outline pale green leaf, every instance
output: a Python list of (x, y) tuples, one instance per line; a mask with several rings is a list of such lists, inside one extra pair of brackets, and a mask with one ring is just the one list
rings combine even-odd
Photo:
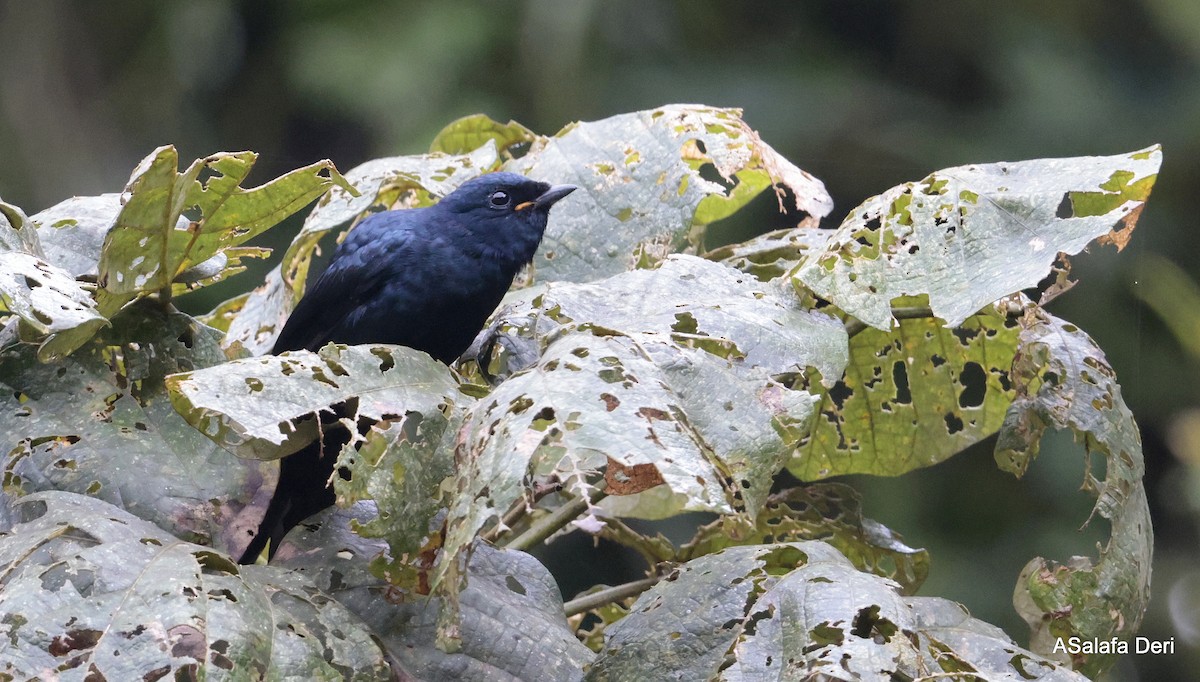
[(58, 491), (27, 496), (15, 504), (21, 522), (0, 537), (0, 574), (6, 578), (0, 601), (6, 627), (6, 646), (0, 648), (0, 667), (20, 679), (73, 678), (120, 680), (157, 679), (228, 679), (389, 680), (390, 670), (384, 655), (361, 620), (298, 576), (269, 567), (241, 567), (210, 548), (183, 542), (158, 528), (100, 500)]
[(75, 277), (90, 277), (93, 281), (98, 273), (98, 265), (105, 238), (121, 210), (121, 194), (107, 193), (95, 196), (74, 197), (63, 201), (30, 217), (37, 226), (37, 233), (46, 253), (46, 259), (68, 271)]
[(902, 598), (892, 580), (860, 572), (833, 547), (812, 541), (765, 546), (735, 547), (691, 561), (637, 599), (628, 616), (606, 629), (605, 644), (584, 678), (590, 681), (657, 679), (742, 681), (770, 679), (816, 679), (881, 681), (917, 679), (946, 672), (977, 672), (985, 680), (1045, 680), (1083, 682), (1084, 677), (1014, 645), (1001, 631), (969, 618), (960, 606), (940, 600)]
[(896, 297), (927, 295), (932, 312), (953, 328), (986, 305), (1038, 283), (1049, 274), (1058, 253), (1076, 254), (1095, 240), (1124, 246), (1154, 183), (1163, 156), (1157, 146), (1133, 153), (1106, 157), (1085, 157), (971, 165), (941, 170), (917, 182), (906, 183), (870, 199), (851, 212), (822, 251), (810, 253), (792, 275), (797, 286), (808, 289), (870, 326), (890, 330), (894, 322), (889, 306)]
[[(1094, 512), (1111, 522), (1111, 538), (1096, 558), (1074, 557), (1063, 563), (1036, 557), (1023, 570), (1013, 601), (1031, 627), (1032, 648), (1049, 656), (1058, 638), (1129, 639), (1136, 632), (1149, 602), (1153, 533), (1143, 481), (1144, 463), (1139, 431), (1105, 355), (1087, 334), (1070, 324), (1040, 312), (1027, 315), (1022, 324), (1019, 358), (1012, 373), (1018, 396), (1008, 411), (997, 443), (996, 456), (1001, 468), (1021, 476), (1037, 455), (1041, 438), (1047, 428), (1070, 431), (1086, 448), (1083, 488), (1097, 498)], [(1075, 668), (1094, 676), (1116, 663), (1116, 654), (1077, 655)], [(1103, 480), (1092, 474), (1092, 458), (1101, 457)]]
[(253, 459), (274, 459), (294, 452), (317, 437), (316, 423), (300, 419), (353, 399), (358, 417), (388, 421), (398, 420), (409, 411), (430, 416), (451, 408), (456, 392), (455, 383), (447, 368), (420, 351), (398, 346), (350, 346), (329, 344), (317, 352), (297, 351), (275, 356), (240, 359), (203, 370), (174, 375), (166, 380), (173, 404), (189, 423), (224, 447)]
[(192, 541), (227, 548), (244, 541), (237, 535), (257, 523), (263, 502), (251, 503), (255, 492), (271, 485), (271, 474), (261, 464), (236, 458), (190, 427), (172, 408), (162, 382), (167, 373), (210, 366), (224, 361), (217, 333), (178, 313), (166, 315), (153, 305), (132, 306), (114, 320), (114, 327), (57, 364), (41, 364), (30, 346), (15, 346), (0, 353), (0, 452), (5, 452), (6, 489), (19, 494), (51, 489), (67, 490), (103, 499)]
[(370, 504), (362, 503), (349, 510), (326, 510), (290, 533), (274, 563), (301, 572), (321, 589), (369, 624), (393, 659), (414, 679), (490, 681), (495, 680), (579, 680), (592, 655), (567, 626), (558, 585), (543, 565), (527, 554), (479, 545), (469, 561), (467, 588), (457, 596), (460, 608), (461, 650), (447, 653), (436, 646), (436, 626), (442, 602), (439, 598), (401, 593), (372, 574), (367, 561), (384, 547), (351, 533), (346, 526), (367, 523), (375, 516)]
[[(619, 115), (599, 121), (571, 124), (553, 137), (537, 139), (527, 154), (506, 164), (504, 168), (554, 184), (571, 183), (581, 188), (555, 207), (541, 248), (532, 265), (538, 281), (592, 281), (663, 260), (668, 254), (702, 245), (703, 225), (735, 211), (772, 183), (792, 189), (797, 208), (818, 219), (829, 213), (833, 204), (820, 181), (790, 163), (759, 138), (742, 119), (740, 110), (688, 105), (671, 105), (652, 110)], [(736, 185), (733, 190), (701, 177), (699, 166), (711, 163), (721, 177)]]
[(21, 322), (37, 332), (37, 336), (43, 339), (38, 351), (39, 357), (45, 362), (65, 357), (85, 343), (101, 328), (108, 324), (108, 320), (97, 310), (91, 297), (68, 272), (31, 254), (12, 251), (0, 254), (0, 309), (20, 317)]
[(823, 540), (838, 549), (860, 570), (893, 579), (901, 585), (905, 594), (915, 593), (929, 574), (930, 558), (927, 550), (910, 548), (888, 528), (861, 515), (861, 498), (854, 489), (844, 484), (828, 482), (788, 489), (771, 495), (764, 507), (753, 520), (737, 516), (725, 516), (700, 528), (693, 540), (683, 547), (680, 556), (685, 560), (712, 553), (731, 546), (793, 542), (804, 540)]
[(808, 253), (820, 250), (835, 233), (833, 230), (826, 230), (813, 227), (797, 227), (770, 232), (743, 242), (728, 245), (714, 249), (704, 254), (705, 258), (723, 263), (748, 273), (763, 281), (774, 279), (789, 273)]

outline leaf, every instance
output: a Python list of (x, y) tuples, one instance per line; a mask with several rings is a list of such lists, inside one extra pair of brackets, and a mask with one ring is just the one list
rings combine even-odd
[(275, 563), (304, 573), (319, 587), (368, 623), (389, 653), (414, 679), (497, 680), (578, 680), (592, 656), (567, 626), (558, 586), (547, 570), (535, 558), (517, 551), (496, 549), (481, 543), (473, 553), (467, 570), (470, 582), (461, 595), (460, 652), (444, 652), (435, 646), (435, 633), (441, 600), (414, 594), (401, 595), (370, 572), (367, 560), (384, 548), (350, 532), (346, 523), (367, 523), (375, 514), (367, 502), (350, 509), (324, 511), (293, 531), (281, 547)]
[(19, 207), (0, 200), (0, 252), (17, 252), (40, 256), (45, 256), (38, 238), (36, 227)]
[[(123, 204), (112, 228), (106, 235), (99, 262), (99, 283), (109, 294), (121, 297), (159, 290), (171, 284), (180, 273), (260, 234), (312, 201), (333, 185), (349, 186), (329, 161), (321, 161), (293, 171), (251, 190), (240, 187), (258, 156), (252, 152), (220, 153), (195, 161), (180, 174), (177, 151), (171, 145), (155, 149), (135, 170), (122, 196)], [(196, 212), (194, 221), (183, 216), (188, 209)]]
[(7, 646), (0, 650), (0, 666), (21, 679), (43, 678), (57, 673), (99, 679), (201, 679), (248, 675), (263, 679), (390, 680), (387, 661), (362, 622), (300, 577), (269, 567), (239, 567), (227, 557), (205, 547), (185, 543), (146, 522), (99, 500), (58, 491), (27, 496), (16, 504), (23, 522), (0, 537), (0, 612), (5, 614)]
[(258, 463), (241, 460), (215, 445), (183, 421), (170, 406), (161, 378), (171, 372), (208, 366), (223, 361), (218, 335), (182, 314), (164, 314), (152, 304), (131, 306), (114, 320), (114, 328), (56, 364), (40, 363), (29, 346), (16, 346), (0, 352), (0, 452), (4, 452), (5, 489), (14, 495), (53, 489), (73, 491), (103, 499), (191, 541), (222, 547), (232, 546), (243, 527), (256, 525), (262, 511), (251, 504), (256, 491), (273, 488), (268, 472)]
[(266, 275), (264, 284), (249, 294), (237, 297), (218, 306), (225, 320), (223, 325), (228, 331), (225, 346), (239, 346), (255, 356), (269, 351), (288, 314), (303, 293), (312, 257), (322, 237), (372, 210), (424, 206), (434, 203), (434, 198), (445, 195), (470, 178), (495, 169), (500, 160), (493, 144), (471, 153), (458, 156), (435, 154), (382, 158), (366, 162), (345, 174), (345, 186), (333, 186), (320, 200), (306, 219), (302, 228), (285, 253), (280, 264)]
[(30, 219), (37, 227), (37, 234), (46, 252), (46, 260), (68, 271), (76, 278), (90, 277), (93, 282), (98, 273), (98, 265), (105, 238), (121, 210), (121, 195), (117, 193), (108, 193), (95, 196), (72, 197), (34, 215)]
[(781, 277), (790, 272), (808, 253), (820, 250), (835, 233), (831, 230), (818, 229), (814, 227), (797, 227), (770, 232), (740, 243), (731, 244), (714, 249), (704, 254), (705, 259), (718, 261), (754, 276), (762, 282)]
[[(529, 482), (548, 478), (566, 482), (573, 492), (588, 493), (588, 477), (607, 471), (610, 495), (600, 506), (613, 515), (663, 518), (689, 509), (754, 515), (765, 501), (773, 478), (811, 422), (813, 395), (785, 389), (772, 375), (802, 372), (811, 365), (830, 375), (840, 375), (845, 362), (844, 329), (832, 316), (791, 308), (786, 289), (775, 292), (735, 270), (694, 257), (673, 256), (655, 270), (627, 272), (595, 284), (554, 283), (543, 287), (531, 302), (506, 314), (544, 347), (534, 366), (514, 374), (470, 408), (462, 432), (456, 500), (449, 513), (445, 551), (433, 581), (457, 585), (459, 558), (482, 526), (519, 499)], [(635, 483), (617, 491), (613, 479), (629, 479)], [(648, 474), (635, 479), (630, 470)]]
[(430, 148), (431, 153), (466, 154), (485, 146), (491, 140), (500, 152), (505, 153), (515, 146), (532, 142), (536, 137), (534, 133), (521, 124), (511, 120), (506, 124), (499, 123), (482, 114), (475, 114), (460, 118), (446, 126), (435, 136)]
[[(905, 600), (897, 592), (898, 586), (886, 578), (858, 572), (847, 559), (831, 547), (817, 541), (764, 546), (736, 547), (693, 560), (641, 596), (634, 604), (629, 615), (606, 629), (605, 645), (584, 678), (590, 681), (638, 679), (739, 680), (824, 678), (851, 680), (921, 679), (930, 674), (973, 670), (963, 662), (971, 661), (984, 679), (1026, 679), (1082, 680), (1086, 679), (1016, 646), (997, 629), (967, 619), (960, 606), (956, 620), (934, 607), (947, 602)], [(956, 626), (977, 636), (956, 640), (945, 634)]]
[(19, 316), (22, 322), (44, 338), (38, 349), (38, 356), (44, 363), (64, 357), (85, 343), (101, 328), (109, 322), (96, 308), (90, 296), (69, 273), (31, 254), (13, 251), (0, 254), (0, 308)]
[(1159, 146), (1111, 157), (1085, 157), (962, 166), (936, 172), (916, 183), (904, 183), (854, 208), (822, 251), (809, 254), (792, 275), (795, 286), (807, 289), (870, 326), (886, 331), (894, 325), (889, 303), (897, 297), (927, 295), (933, 314), (954, 328), (988, 303), (1035, 285), (1050, 272), (1059, 253), (1076, 254), (1094, 240), (1124, 244), (1155, 181), (1162, 158)]
[(350, 472), (350, 479), (336, 478), (333, 483), (342, 507), (359, 500), (373, 499), (382, 513), (368, 521), (356, 522), (355, 530), (364, 537), (385, 538), (390, 546), (392, 583), (397, 585), (414, 584), (419, 577), (414, 574), (415, 557), (420, 553), (441, 547), (441, 525), (444, 520), (443, 482), (453, 479), (455, 472), (455, 438), (462, 423), (463, 411), (460, 407), (447, 416), (440, 411), (424, 412), (408, 409), (402, 416), (374, 425), (357, 446), (349, 445), (343, 450), (337, 464)]
[(311, 421), (299, 422), (301, 418), (353, 400), (356, 416), (392, 422), (410, 413), (432, 416), (452, 407), (456, 386), (447, 368), (420, 351), (398, 346), (349, 346), (331, 343), (316, 353), (305, 351), (236, 360), (198, 371), (173, 375), (166, 380), (172, 403), (188, 423), (224, 447), (246, 458), (275, 459), (294, 452), (316, 438), (316, 427)]
[(914, 594), (928, 576), (930, 560), (927, 550), (910, 548), (887, 527), (862, 516), (860, 496), (851, 487), (838, 483), (822, 483), (788, 489), (771, 495), (766, 504), (753, 521), (742, 517), (726, 516), (700, 527), (692, 541), (682, 548), (680, 558), (685, 561), (733, 546), (795, 542), (803, 540), (822, 540), (836, 548), (852, 562), (857, 569), (892, 579), (901, 585), (904, 594)]
[[(1032, 649), (1049, 655), (1057, 638), (1128, 639), (1136, 632), (1149, 601), (1153, 533), (1143, 481), (1144, 465), (1140, 436), (1134, 418), (1124, 401), (1113, 370), (1094, 341), (1078, 328), (1040, 311), (1028, 313), (1022, 322), (1020, 353), (1012, 374), (1018, 395), (1007, 413), (996, 447), (996, 459), (1001, 468), (1021, 476), (1037, 454), (1045, 429), (1068, 430), (1086, 447), (1084, 489), (1097, 497), (1094, 511), (1111, 522), (1111, 537), (1096, 559), (1076, 556), (1064, 564), (1037, 557), (1025, 565), (1013, 599), (1018, 611), (1031, 626)], [(1094, 677), (1115, 664), (1116, 654), (1080, 654), (1072, 657), (1077, 670)], [(1093, 455), (1103, 457), (1104, 480), (1097, 479), (1092, 472)]]
[[(780, 156), (743, 122), (740, 110), (687, 105), (672, 105), (653, 110), (625, 114), (594, 122), (572, 124), (553, 137), (536, 139), (527, 154), (504, 165), (506, 169), (552, 183), (573, 183), (581, 189), (555, 207), (542, 246), (532, 263), (538, 281), (592, 281), (660, 261), (671, 253), (699, 246), (707, 223), (733, 213), (772, 183), (793, 190), (797, 208), (818, 219), (831, 211), (832, 202), (821, 183)], [(732, 188), (702, 178), (698, 168), (709, 163)]]
[[(624, 273), (597, 284), (550, 284), (529, 302), (504, 314), (545, 347), (536, 367), (508, 379), (471, 411), (464, 433), (473, 465), (481, 468), (464, 476), (463, 483), (476, 490), (486, 485), (490, 495), (475, 499), (471, 534), (493, 511), (488, 496), (502, 509), (514, 500), (525, 476), (591, 470), (605, 467), (610, 459), (624, 466), (655, 465), (667, 486), (649, 496), (604, 502), (612, 512), (657, 517), (688, 509), (728, 510), (744, 506), (752, 514), (762, 503), (784, 450), (803, 432), (810, 415), (811, 395), (782, 389), (770, 376), (817, 366), (825, 374), (839, 375), (845, 361), (844, 330), (832, 317), (795, 309), (750, 278), (724, 266), (692, 257), (674, 255), (655, 270)], [(727, 477), (733, 487), (721, 488)]]
[(970, 318), (955, 329), (949, 329), (933, 318), (900, 319), (893, 331), (885, 332), (868, 328), (850, 338), (850, 364), (839, 381), (829, 390), (810, 382), (801, 384), (822, 396), (815, 428), (800, 441), (788, 470), (803, 480), (816, 480), (855, 472), (892, 476), (940, 462), (997, 431), (1013, 395), (1009, 372), (1017, 347), (1018, 323), (1001, 312), (990, 308)]

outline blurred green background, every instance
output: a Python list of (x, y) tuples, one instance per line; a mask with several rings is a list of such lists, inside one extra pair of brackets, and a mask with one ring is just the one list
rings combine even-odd
[[(1166, 158), (1156, 189), (1124, 254), (1107, 247), (1074, 259), (1080, 284), (1051, 308), (1090, 332), (1107, 352), (1142, 428), (1156, 540), (1153, 600), (1142, 635), (1177, 639), (1175, 656), (1124, 656), (1111, 680), (1200, 680), (1200, 488), (1200, 396), (1195, 381), (1200, 355), (1200, 249), (1195, 246), (1196, 209), (1187, 207), (1200, 188), (1200, 4), (1194, 0), (965, 2), (546, 0), (471, 2), (198, 1), (101, 3), (0, 1), (0, 196), (32, 213), (70, 196), (120, 190), (135, 164), (157, 145), (173, 143), (185, 160), (224, 150), (253, 149), (261, 154), (252, 183), (327, 156), (344, 171), (372, 157), (422, 152), (444, 123), (477, 111), (549, 134), (567, 124), (679, 101), (742, 107), (750, 124), (777, 150), (824, 181), (837, 202), (830, 227), (865, 197), (944, 167), (974, 162), (1127, 152), (1161, 142)], [(866, 512), (932, 552), (934, 570), (923, 592), (955, 599), (1024, 642), (1026, 631), (1011, 607), (1011, 591), (1020, 566), (1037, 554), (1059, 559), (1093, 552), (1108, 530), (1099, 522), (1079, 533), (1091, 500), (1079, 491), (1083, 459), (1069, 438), (1051, 438), (1025, 482), (996, 471), (987, 443), (936, 468), (889, 480), (853, 479), (866, 498)], [(764, 199), (710, 234), (710, 246), (788, 224)], [(257, 283), (262, 270), (238, 276), (210, 298), (180, 301), (195, 312)], [(547, 560), (581, 585), (593, 578), (569, 562), (591, 546), (579, 541)], [(287, 243), (287, 225), (264, 243)]]

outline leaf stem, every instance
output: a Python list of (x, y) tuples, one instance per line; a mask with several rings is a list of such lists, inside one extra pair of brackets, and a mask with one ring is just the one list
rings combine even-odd
[(586, 497), (582, 496), (577, 497), (543, 517), (533, 521), (528, 529), (508, 542), (504, 544), (505, 548), (525, 551), (544, 541), (559, 530), (592, 507), (608, 494), (605, 490), (597, 488), (591, 495)]
[(661, 580), (662, 576), (656, 575), (647, 578), (607, 588), (569, 601), (564, 604), (564, 610), (567, 617), (577, 615), (614, 602), (638, 595), (654, 586)]
[(561, 490), (561, 484), (535, 489), (530, 500), (523, 497), (519, 498), (502, 517), (499, 522), (485, 532), (481, 534), (482, 539), (491, 543), (495, 544), (499, 537), (509, 532), (531, 512), (538, 501), (549, 494)]
[[(910, 307), (895, 307), (891, 309), (891, 314), (896, 320), (926, 318), (936, 317), (929, 306), (912, 306)], [(855, 318), (850, 318), (845, 323), (845, 328), (848, 336), (852, 337), (865, 330), (869, 325)]]

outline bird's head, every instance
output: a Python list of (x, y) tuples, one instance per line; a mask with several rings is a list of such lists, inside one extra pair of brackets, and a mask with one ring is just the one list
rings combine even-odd
[(578, 188), (573, 185), (552, 185), (509, 172), (496, 172), (474, 178), (464, 183), (440, 201), (441, 209), (458, 215), (463, 224), (478, 237), (491, 242), (526, 241), (532, 237), (534, 250), (545, 229), (551, 206)]

